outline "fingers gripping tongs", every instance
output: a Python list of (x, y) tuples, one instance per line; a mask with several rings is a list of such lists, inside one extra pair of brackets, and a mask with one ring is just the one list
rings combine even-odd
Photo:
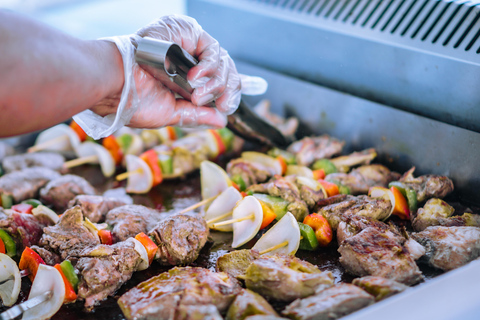
[[(191, 101), (191, 96), (193, 89), (187, 81), (187, 72), (199, 62), (178, 45), (174, 43), (150, 38), (141, 38), (137, 40), (137, 47), (135, 55), (136, 62), (145, 70), (168, 87), (170, 89), (189, 101)], [(243, 138), (247, 140), (280, 147), (286, 147), (290, 141), (279, 130), (256, 115), (242, 100), (237, 110), (233, 114), (228, 116), (228, 122), (227, 127)], [(208, 105), (215, 108), (214, 101)]]

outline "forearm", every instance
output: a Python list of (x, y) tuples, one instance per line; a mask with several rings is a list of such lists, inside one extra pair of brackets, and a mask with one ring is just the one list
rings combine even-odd
[(117, 95), (123, 87), (123, 68), (121, 56), (113, 43), (102, 41), (84, 41), (74, 38), (47, 26), (18, 15), (0, 10), (0, 81), (0, 136), (14, 135), (41, 129), (59, 123), (84, 110), (93, 107), (99, 100)]

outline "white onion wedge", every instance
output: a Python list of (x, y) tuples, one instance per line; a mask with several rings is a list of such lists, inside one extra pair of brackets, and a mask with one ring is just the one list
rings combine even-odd
[(325, 189), (317, 180), (310, 178), (309, 178), (302, 176), (297, 176), (296, 178), (296, 182), (301, 185), (305, 185), (306, 186), (314, 191), (317, 191), (322, 190), (322, 192), (324, 196), (325, 199), (328, 198), (328, 195)]
[(50, 144), (50, 145), (41, 149), (43, 150), (64, 152), (69, 151), (74, 151), (80, 143), (80, 139), (74, 130), (65, 124), (60, 124), (45, 130), (39, 134), (35, 142), (35, 145), (46, 144), (50, 141), (56, 139), (54, 144)]
[(369, 196), (373, 198), (382, 198), (386, 200), (390, 200), (392, 208), (391, 209), (388, 215), (385, 219), (386, 220), (392, 214), (395, 207), (395, 197), (392, 191), (386, 188), (382, 187), (372, 187), (369, 189), (368, 196)]
[[(225, 215), (228, 213), (232, 213), (232, 212), (238, 201), (242, 200), (242, 196), (238, 190), (231, 186), (224, 191), (211, 203), (206, 212), (204, 217), (207, 222), (215, 218), (215, 223), (220, 222), (230, 219), (232, 215)], [(224, 226), (219, 226), (213, 229), (220, 231), (229, 232), (233, 231), (233, 225), (226, 225)], [(225, 216), (220, 219), (216, 219), (217, 217)]]
[(19, 294), (21, 286), (21, 278), (19, 269), (15, 261), (7, 255), (0, 253), (0, 282), (6, 281), (0, 285), (0, 296), (5, 306), (11, 306), (17, 301)]
[(210, 161), (202, 161), (200, 166), (201, 188), (202, 199), (210, 198), (218, 195), (225, 190), (230, 186), (231, 186), (231, 182), (226, 172), (221, 167), (214, 163)]
[(59, 217), (54, 211), (47, 207), (43, 205), (38, 205), (37, 207), (32, 209), (32, 214), (35, 216), (43, 215), (47, 216), (55, 225), (59, 220), (60, 219)]
[(22, 319), (27, 320), (41, 320), (50, 318), (62, 307), (65, 297), (65, 285), (62, 277), (59, 271), (53, 267), (42, 264), (41, 263), (38, 268), (37, 273), (33, 282), (28, 299), (31, 299), (48, 291), (52, 291), (53, 295), (48, 300), (25, 312)]
[(250, 151), (246, 151), (241, 154), (241, 158), (249, 161), (261, 164), (267, 168), (270, 169), (272, 174), (274, 175), (276, 174), (281, 175), (282, 173), (282, 166), (278, 160), (265, 154), (257, 152)]
[(311, 169), (305, 166), (293, 165), (288, 165), (286, 170), (285, 175), (295, 175), (305, 177), (307, 178), (314, 179), (314, 175)]
[(216, 140), (211, 131), (207, 130), (203, 130), (201, 131), (195, 132), (190, 135), (194, 136), (198, 136), (202, 138), (209, 151), (208, 156), (208, 158), (213, 159), (215, 159), (219, 154), (219, 148)]
[[(296, 218), (288, 211), (278, 222), (259, 239), (252, 249), (253, 249), (268, 255), (277, 254), (283, 254), (294, 255), (298, 249), (300, 241), (300, 231)], [(269, 250), (274, 248), (274, 250)]]
[(134, 243), (135, 247), (134, 248), (139, 254), (141, 258), (141, 262), (136, 270), (141, 271), (147, 269), (149, 266), (149, 261), (148, 254), (145, 248), (141, 243), (141, 242), (137, 240), (134, 238), (129, 238), (125, 241), (128, 241)]
[(239, 219), (247, 217), (253, 214), (253, 218), (233, 223), (233, 237), (232, 248), (236, 248), (242, 246), (253, 238), (258, 232), (262, 223), (263, 217), (263, 211), (260, 203), (254, 196), (248, 196), (238, 202), (237, 206), (233, 209), (232, 218), (235, 219)]
[(100, 145), (89, 141), (88, 141), (79, 145), (76, 149), (77, 157), (82, 158), (92, 156), (97, 156), (97, 159), (90, 163), (99, 163), (103, 174), (106, 178), (112, 176), (115, 172), (115, 162), (113, 158), (107, 149)]
[(127, 170), (130, 174), (128, 178), (126, 189), (127, 193), (134, 193), (141, 194), (149, 192), (152, 187), (153, 183), (153, 178), (152, 173), (148, 165), (145, 161), (138, 157), (134, 155), (125, 155), (126, 162), (126, 166)]
[(101, 242), (101, 240), (99, 236), (98, 235), (98, 230), (99, 230), (95, 224), (90, 221), (86, 216), (85, 219), (83, 222), (83, 226), (90, 231), (93, 236), (97, 239), (100, 244)]

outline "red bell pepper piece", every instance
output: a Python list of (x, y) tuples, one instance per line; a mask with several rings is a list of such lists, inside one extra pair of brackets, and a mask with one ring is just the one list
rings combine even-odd
[(135, 236), (135, 239), (142, 243), (142, 244), (145, 248), (147, 252), (150, 264), (152, 263), (156, 253), (158, 249), (158, 247), (145, 233), (141, 232)]
[(103, 139), (102, 144), (109, 152), (117, 165), (119, 165), (121, 162), (123, 158), (123, 153), (120, 145), (117, 141), (115, 136), (111, 135)]
[(161, 183), (163, 181), (163, 177), (161, 167), (159, 163), (158, 156), (154, 149), (152, 149), (147, 151), (140, 155), (140, 158), (146, 162), (150, 169), (152, 173), (153, 177), (153, 183), (152, 187), (157, 185)]
[(32, 282), (33, 282), (40, 264), (46, 264), (43, 260), (35, 251), (28, 247), (26, 247), (22, 254), (19, 264), (19, 270), (23, 270), (27, 269), (29, 271), (29, 275), (28, 276)]
[(33, 206), (29, 204), (23, 203), (21, 203), (19, 204), (14, 205), (10, 208), (13, 210), (22, 213), (26, 213), (31, 214), (32, 212)]
[(318, 170), (313, 170), (314, 179), (316, 180), (323, 179), (325, 178), (326, 174), (325, 175), (325, 170), (323, 169), (316, 169)]
[(305, 217), (303, 223), (311, 227), (315, 231), (315, 235), (317, 239), (320, 246), (327, 246), (331, 242), (333, 237), (333, 233), (331, 228), (327, 220), (320, 214), (314, 213)]
[(215, 139), (217, 146), (218, 150), (218, 154), (217, 156), (224, 154), (226, 151), (226, 147), (220, 135), (216, 130), (210, 129), (209, 130), (207, 130), (211, 133)]
[(6, 252), (5, 245), (2, 239), (0, 239), (0, 253), (1, 253), (5, 254)]
[(102, 229), (97, 232), (102, 244), (108, 245), (112, 245), (113, 243), (113, 237), (111, 231), (103, 229)]
[(77, 299), (77, 295), (72, 285), (68, 280), (64, 274), (60, 264), (57, 264), (53, 267), (59, 271), (63, 279), (65, 286), (65, 297), (64, 302), (72, 302), (76, 300)]

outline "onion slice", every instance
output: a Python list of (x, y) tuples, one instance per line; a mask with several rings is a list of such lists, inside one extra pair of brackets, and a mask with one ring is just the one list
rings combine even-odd
[(40, 264), (38, 268), (37, 273), (33, 282), (28, 299), (31, 299), (48, 291), (52, 291), (52, 296), (46, 301), (26, 311), (25, 312), (22, 319), (27, 320), (41, 320), (50, 318), (62, 307), (65, 297), (65, 285), (62, 276), (58, 270), (48, 265)]
[(250, 151), (246, 151), (241, 154), (241, 158), (251, 162), (258, 163), (262, 165), (271, 170), (271, 173), (274, 175), (278, 174), (279, 175), (283, 174), (282, 173), (282, 166), (278, 160), (265, 154), (257, 152)]
[(214, 163), (206, 160), (201, 162), (200, 169), (201, 185), (201, 189), (202, 199), (212, 198), (210, 197), (216, 196), (227, 189), (231, 184), (231, 182), (226, 172), (221, 167)]
[(59, 138), (58, 142), (43, 149), (43, 150), (56, 151), (61, 151), (65, 152), (70, 151), (74, 151), (80, 144), (80, 140), (77, 134), (72, 128), (65, 124), (59, 124), (55, 126), (45, 130), (39, 134), (35, 142), (35, 146), (58, 138), (64, 136), (69, 137), (64, 139)]
[[(242, 196), (238, 190), (231, 186), (224, 191), (211, 203), (206, 212), (204, 217), (206, 221), (214, 219), (223, 215), (225, 217), (215, 221), (216, 223), (224, 221), (230, 219), (232, 215), (226, 215), (227, 213), (231, 213), (236, 205), (238, 201), (242, 200)], [(213, 229), (220, 231), (229, 232), (233, 231), (233, 225), (226, 225), (224, 226), (219, 226)]]
[(304, 185), (309, 188), (313, 190), (313, 191), (317, 191), (322, 190), (322, 192), (324, 196), (325, 199), (328, 198), (328, 195), (325, 189), (322, 184), (321, 184), (316, 180), (312, 178), (308, 178), (303, 176), (297, 176), (296, 178), (296, 182), (301, 185)]
[(128, 178), (126, 189), (127, 193), (133, 193), (140, 194), (147, 193), (152, 188), (153, 182), (153, 178), (152, 173), (148, 165), (145, 161), (138, 157), (134, 155), (125, 155), (127, 171), (131, 173)]
[(396, 200), (395, 202), (395, 197), (392, 191), (386, 188), (382, 187), (371, 187), (369, 190), (368, 195), (372, 198), (382, 198), (386, 200), (390, 200), (392, 208), (391, 209), (388, 215), (384, 220), (388, 219), (393, 212), (394, 211)]
[(135, 247), (134, 248), (140, 256), (141, 260), (141, 262), (137, 268), (138, 272), (147, 269), (149, 266), (149, 261), (148, 254), (145, 248), (142, 243), (134, 238), (129, 238), (125, 241), (128, 241), (134, 243)]
[(97, 155), (97, 160), (91, 163), (99, 163), (103, 174), (106, 177), (111, 177), (115, 172), (115, 162), (113, 158), (107, 149), (100, 145), (89, 141), (88, 141), (81, 144), (76, 148), (76, 152), (79, 158), (87, 157)]
[(19, 269), (15, 261), (7, 255), (0, 253), (0, 281), (3, 282), (0, 286), (0, 296), (5, 306), (11, 306), (17, 301), (19, 294), (21, 286), (21, 278)]
[(47, 216), (55, 225), (60, 220), (59, 216), (52, 210), (49, 208), (43, 205), (38, 205), (37, 207), (32, 209), (32, 214), (35, 216), (43, 215)]
[(252, 239), (258, 232), (262, 223), (263, 217), (263, 211), (260, 203), (254, 196), (248, 196), (243, 199), (239, 201), (237, 205), (234, 209), (232, 215), (232, 219), (240, 219), (251, 215), (255, 216), (253, 218), (233, 223), (233, 238), (232, 247), (235, 248), (239, 247), (243, 245)]
[(270, 249), (285, 243), (285, 245), (279, 247), (274, 250), (270, 251), (264, 254), (270, 255), (275, 254), (283, 254), (294, 255), (298, 249), (300, 241), (300, 231), (296, 218), (288, 211), (278, 222), (259, 239), (252, 249), (256, 250), (260, 252)]
[(293, 165), (288, 165), (286, 170), (285, 175), (295, 175), (312, 179), (314, 179), (314, 175), (312, 170), (309, 168), (305, 166)]

